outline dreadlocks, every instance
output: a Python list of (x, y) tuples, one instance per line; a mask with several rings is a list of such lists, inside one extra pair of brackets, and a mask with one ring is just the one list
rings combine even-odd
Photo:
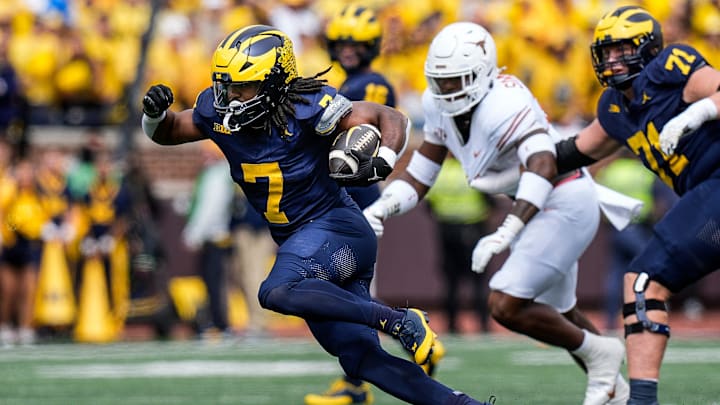
[(284, 133), (288, 125), (288, 116), (295, 116), (295, 108), (294, 103), (310, 104), (310, 101), (300, 95), (303, 94), (313, 93), (318, 91), (327, 84), (327, 79), (318, 79), (328, 72), (331, 67), (329, 67), (313, 76), (308, 78), (301, 77), (294, 80), (289, 85), (286, 97), (280, 101), (279, 105), (271, 114), (270, 120), (272, 124), (281, 130), (281, 133)]

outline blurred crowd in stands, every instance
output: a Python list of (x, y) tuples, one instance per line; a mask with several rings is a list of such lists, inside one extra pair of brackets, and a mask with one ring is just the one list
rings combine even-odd
[[(323, 35), (325, 21), (349, 1), (333, 0), (1, 0), (0, 5), (0, 141), (12, 150), (0, 158), (0, 203), (6, 213), (14, 205), (35, 224), (26, 232), (17, 227), (18, 235), (2, 235), (6, 251), (9, 237), (19, 236), (31, 242), (19, 257), (9, 258), (4, 251), (0, 267), (0, 342), (15, 340), (31, 342), (32, 308), (42, 250), (38, 245), (57, 238), (65, 243), (75, 282), (82, 277), (83, 258), (99, 256), (107, 261), (119, 245), (125, 247), (125, 269), (153, 269), (161, 256), (152, 224), (160, 216), (142, 167), (132, 159), (114, 167), (109, 150), (93, 135), (77, 153), (29, 153), (28, 127), (49, 126), (105, 128), (126, 124), (139, 131), (138, 113), (141, 95), (151, 83), (164, 83), (173, 89), (176, 101), (172, 108), (178, 110), (192, 107), (197, 94), (210, 84), (210, 58), (219, 40), (238, 27), (258, 23), (276, 26), (293, 39), (301, 76), (311, 76), (331, 66)], [(527, 83), (559, 130), (571, 133), (590, 117), (601, 88), (595, 78), (589, 56), (591, 32), (601, 15), (621, 1), (595, 0), (367, 0), (362, 3), (377, 10), (384, 28), (380, 57), (373, 62), (373, 69), (383, 73), (398, 92), (398, 108), (410, 116), (417, 130), (423, 124), (420, 96), (426, 84), (422, 68), (430, 38), (446, 23), (471, 19), (489, 28), (498, 46), (498, 64)], [(687, 42), (699, 49), (713, 65), (720, 63), (720, 0), (657, 0), (631, 2), (645, 7), (662, 22), (666, 43)], [(110, 263), (105, 266), (110, 305), (111, 318), (122, 321), (127, 314), (127, 302), (132, 292), (112, 292), (113, 277)], [(27, 157), (36, 187), (23, 196), (5, 190), (18, 190), (27, 171), (11, 169)], [(344, 72), (336, 65), (324, 76), (336, 87), (344, 80)], [(16, 335), (9, 336), (10, 319), (19, 328)], [(74, 285), (79, 300), (83, 293)]]
[[(133, 83), (144, 89), (150, 83), (163, 82), (175, 90), (177, 110), (191, 106), (198, 92), (209, 84), (209, 59), (216, 45), (228, 32), (245, 25), (259, 23), (277, 26), (294, 40), (301, 75), (312, 75), (330, 66), (323, 39), (323, 23), (347, 1), (338, 0), (6, 0), (0, 4), (0, 65), (9, 64), (17, 75), (17, 90), (29, 107), (27, 118), (30, 124), (85, 125), (119, 124), (128, 117), (127, 105), (138, 104), (126, 98)], [(419, 119), (418, 95), (425, 87), (422, 66), (429, 40), (440, 27), (451, 21), (473, 20), (487, 27), (497, 40), (499, 64), (526, 82), (555, 122), (569, 125), (587, 116), (599, 89), (588, 56), (591, 31), (600, 15), (619, 2), (603, 0), (537, 0), (533, 1), (467, 0), (366, 0), (366, 5), (377, 8), (383, 23), (384, 35), (381, 54), (373, 67), (385, 74), (401, 96), (399, 107)], [(645, 7), (663, 23), (666, 42), (685, 41), (695, 45), (712, 61), (717, 59), (720, 48), (720, 12), (714, 0), (634, 1)], [(342, 81), (341, 69), (335, 68), (327, 75), (332, 85)], [(147, 31), (149, 41), (142, 41)]]

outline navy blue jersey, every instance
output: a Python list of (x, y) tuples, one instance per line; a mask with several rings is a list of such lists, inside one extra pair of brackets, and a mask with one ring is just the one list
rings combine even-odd
[(336, 94), (336, 89), (327, 86), (313, 94), (303, 94), (310, 104), (295, 103), (296, 117), (288, 117), (288, 131), (283, 137), (273, 125), (270, 135), (237, 133), (232, 134), (223, 127), (222, 120), (213, 107), (213, 92), (211, 88), (206, 89), (198, 96), (193, 114), (194, 124), (220, 147), (229, 162), (232, 177), (242, 188), (251, 206), (262, 215), (267, 222), (275, 240), (280, 243), (302, 225), (322, 216), (334, 207), (354, 206), (353, 202), (329, 175), (328, 157), (333, 137), (329, 136), (324, 137), (316, 134), (315, 127), (326, 107)]
[(369, 101), (374, 102), (392, 107), (395, 107), (395, 94), (393, 88), (383, 76), (374, 72), (366, 72), (349, 75), (339, 89), (340, 93), (351, 101)]
[(364, 209), (380, 198), (381, 192), (378, 184), (375, 183), (367, 186), (347, 187), (346, 186), (346, 190), (350, 196), (358, 205), (360, 209)]
[(713, 175), (717, 171), (720, 160), (720, 121), (712, 120), (707, 122), (699, 128), (697, 132), (683, 138), (679, 143), (673, 155), (668, 156), (663, 153), (659, 145), (659, 133), (665, 124), (689, 106), (682, 99), (683, 90), (691, 74), (709, 63), (693, 48), (686, 45), (670, 45), (660, 52), (645, 68), (633, 82), (634, 100), (628, 104), (627, 100), (620, 91), (612, 88), (606, 89), (599, 100), (597, 114), (600, 124), (611, 137), (624, 144), (641, 159), (645, 166), (681, 195)]

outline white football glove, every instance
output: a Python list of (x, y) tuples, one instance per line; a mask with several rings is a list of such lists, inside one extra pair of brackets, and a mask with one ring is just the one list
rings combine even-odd
[(380, 203), (380, 199), (373, 204), (364, 209), (363, 213), (373, 230), (375, 234), (378, 239), (382, 237), (384, 232), (384, 227), (383, 222), (385, 218), (383, 214), (382, 208), (374, 206), (379, 203)]
[(364, 209), (363, 213), (379, 239), (384, 233), (384, 228), (383, 221), (391, 216), (400, 215), (415, 207), (418, 201), (418, 195), (414, 187), (404, 180), (394, 180), (384, 188), (380, 198)]
[(668, 156), (673, 154), (681, 138), (696, 131), (703, 123), (709, 120), (717, 118), (718, 111), (713, 101), (708, 98), (704, 98), (690, 105), (687, 109), (670, 120), (665, 124), (659, 136), (660, 149)]
[(473, 251), (472, 256), (472, 270), (477, 273), (483, 273), (492, 256), (501, 252), (508, 248), (513, 240), (525, 225), (517, 216), (510, 214), (505, 219), (502, 225), (493, 233), (480, 239)]
[(383, 237), (384, 229), (383, 221), (392, 215), (394, 207), (398, 207), (398, 202), (397, 197), (391, 194), (383, 193), (379, 199), (363, 210), (364, 215), (371, 226), (377, 238)]

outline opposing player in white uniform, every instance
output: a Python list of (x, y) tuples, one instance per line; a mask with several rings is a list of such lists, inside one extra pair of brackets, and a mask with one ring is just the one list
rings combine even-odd
[(599, 336), (598, 331), (576, 307), (577, 261), (595, 236), (600, 214), (593, 180), (581, 170), (558, 177), (555, 161), (555, 133), (533, 95), (516, 77), (498, 73), (494, 41), (489, 33), (477, 24), (461, 22), (449, 25), (437, 34), (430, 46), (424, 70), (429, 86), (423, 96), (425, 138), (406, 169), (383, 190), (381, 198), (363, 211), (378, 235), (382, 235), (384, 219), (411, 210), (434, 183), (448, 149), (461, 163), (470, 184), (486, 192), (510, 194), (516, 200), (498, 231), (481, 239), (473, 252), (472, 265), (474, 271), (482, 272), (493, 255), (510, 248), (511, 252), (503, 267), (491, 278), (489, 304), (493, 318), (511, 330), (568, 350), (589, 374), (584, 404), (625, 404), (629, 389), (619, 372), (624, 356), (624, 346), (619, 339)]

